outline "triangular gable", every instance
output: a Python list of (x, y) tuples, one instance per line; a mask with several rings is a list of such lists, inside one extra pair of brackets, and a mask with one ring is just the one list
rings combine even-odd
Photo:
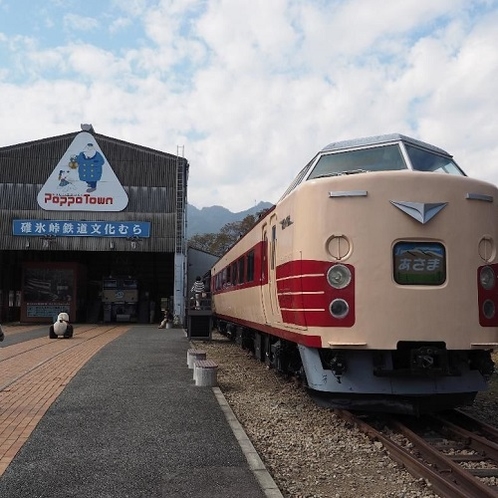
[(54, 211), (123, 211), (128, 204), (128, 196), (101, 150), (95, 138), (90, 133), (83, 131), (77, 135), (41, 189), (37, 197), (38, 203), (42, 209)]

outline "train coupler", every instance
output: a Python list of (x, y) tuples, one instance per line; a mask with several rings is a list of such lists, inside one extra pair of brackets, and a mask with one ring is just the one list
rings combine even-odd
[(451, 375), (448, 359), (448, 350), (430, 346), (424, 346), (417, 349), (411, 350), (410, 359), (410, 366), (411, 374), (416, 375)]

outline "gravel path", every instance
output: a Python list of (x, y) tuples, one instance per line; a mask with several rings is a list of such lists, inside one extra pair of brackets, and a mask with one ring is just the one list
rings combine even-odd
[[(400, 466), (390, 459), (380, 443), (373, 443), (365, 436), (335, 416), (330, 410), (316, 406), (300, 386), (278, 375), (221, 335), (213, 332), (213, 340), (209, 342), (193, 341), (193, 347), (207, 351), (207, 357), (219, 363), (218, 381), (220, 388), (285, 498), (353, 498), (418, 497), (427, 498), (437, 496), (425, 481), (413, 477)], [(468, 412), (494, 425), (497, 418), (498, 408), (493, 393), (480, 394), (475, 404)]]

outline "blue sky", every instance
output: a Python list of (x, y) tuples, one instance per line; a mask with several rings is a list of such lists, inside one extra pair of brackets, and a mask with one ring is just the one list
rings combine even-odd
[(276, 202), (298, 171), (322, 146), (338, 140), (398, 132), (435, 144), (449, 151), (467, 174), (498, 184), (498, 91), (498, 0), (158, 0), (0, 0), (0, 112), (3, 122), (0, 147), (80, 130), (80, 123), (92, 123), (96, 132), (174, 154), (181, 150), (190, 162), (189, 202), (198, 207), (221, 205), (240, 212), (260, 201)]

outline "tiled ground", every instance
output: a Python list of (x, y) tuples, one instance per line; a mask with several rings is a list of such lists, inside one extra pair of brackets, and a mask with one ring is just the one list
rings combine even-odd
[[(29, 340), (6, 347), (0, 347), (0, 477), (50, 406), (81, 367), (96, 353), (107, 344), (129, 330), (129, 326), (104, 326), (82, 325), (75, 327), (74, 337), (70, 339), (61, 339), (51, 340), (47, 337)], [(5, 335), (27, 333), (35, 327), (11, 327), (3, 325)]]

